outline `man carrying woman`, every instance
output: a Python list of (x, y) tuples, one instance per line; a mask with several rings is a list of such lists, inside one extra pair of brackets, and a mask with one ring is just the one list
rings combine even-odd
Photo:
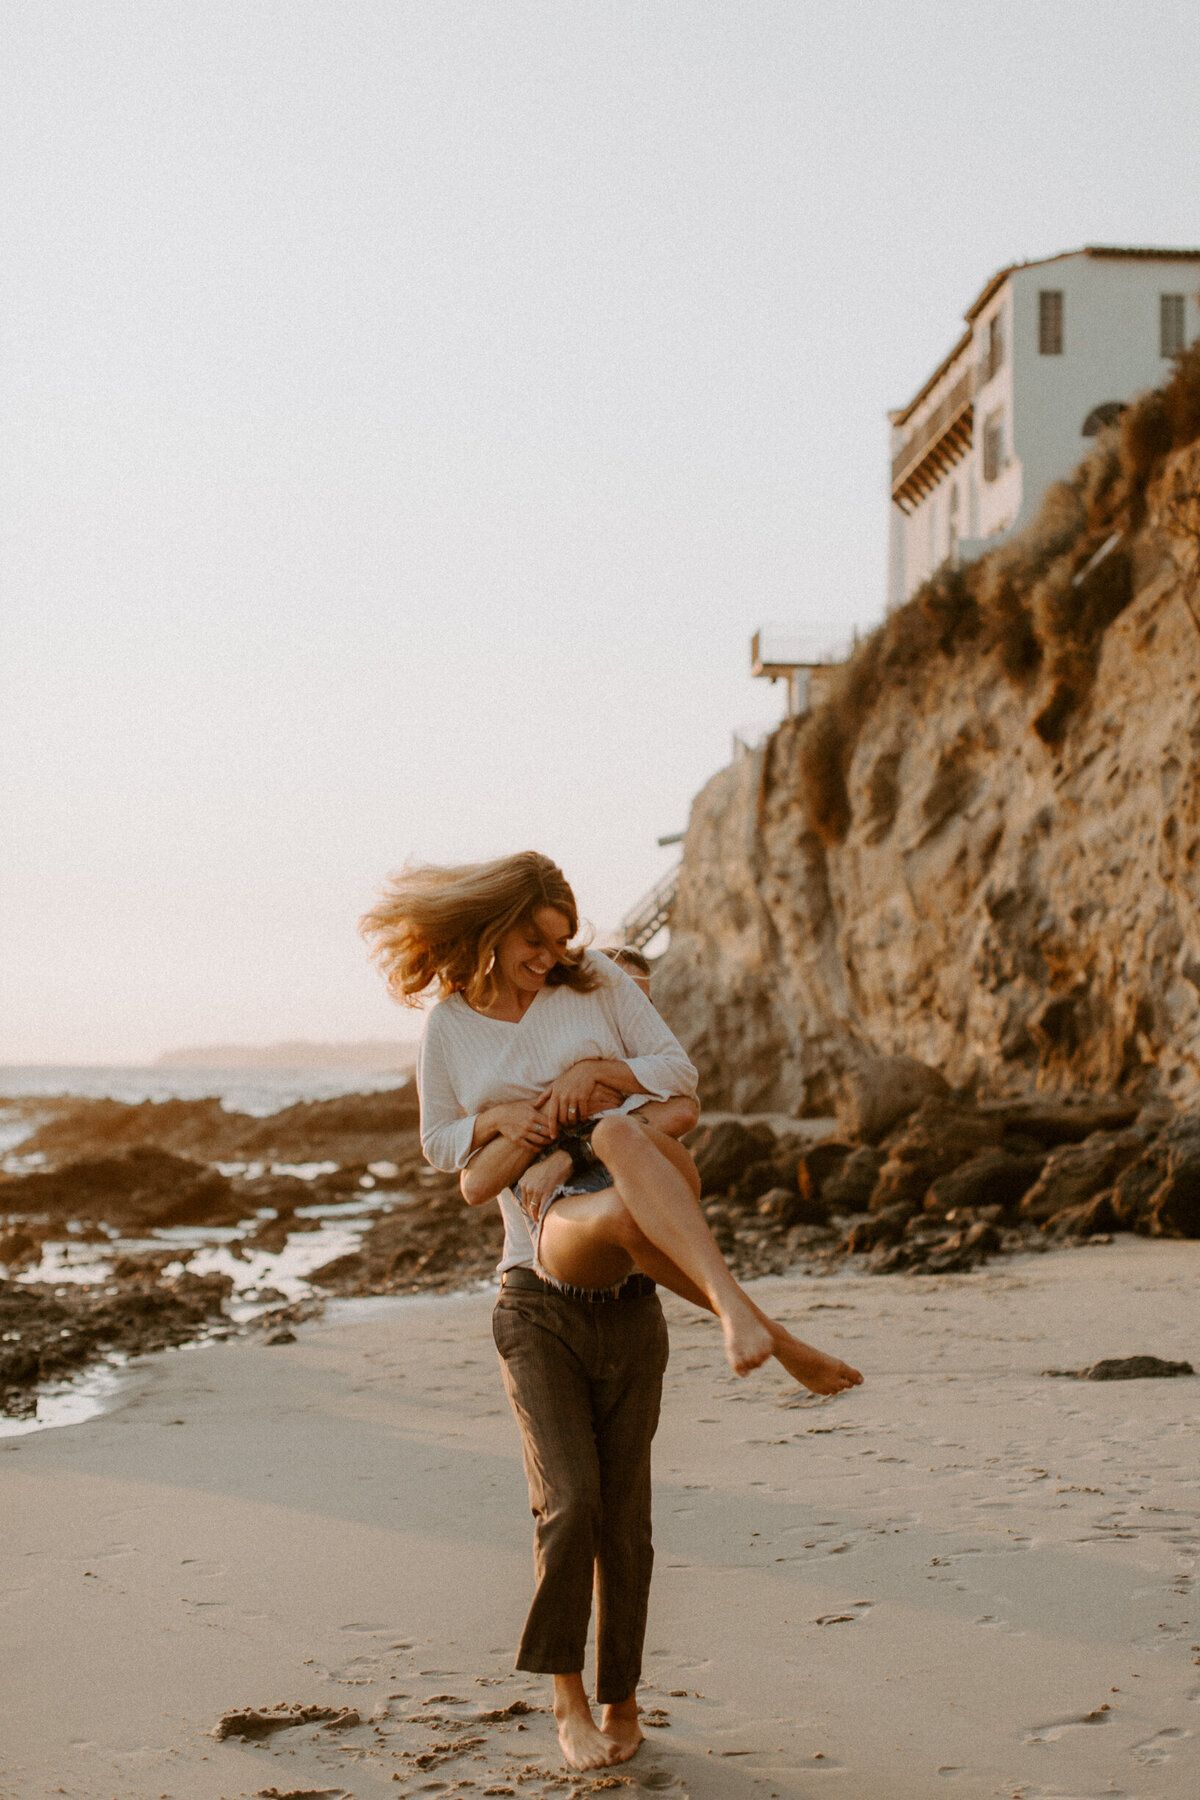
[[(694, 1164), (677, 1139), (697, 1121), (696, 1073), (674, 1036), (633, 980), (607, 959), (572, 945), (579, 919), (571, 889), (551, 860), (531, 851), (480, 865), (404, 870), (363, 920), (363, 932), (394, 996), (410, 1002), (434, 989), (418, 1062), (422, 1146), (434, 1167), (459, 1170), (468, 1205), (498, 1199), (506, 1228), (493, 1331), (520, 1431), (535, 1525), (535, 1593), (516, 1666), (552, 1674), (560, 1742), (568, 1764), (584, 1770), (629, 1759), (641, 1741), (636, 1698), (651, 1572), (650, 1445), (657, 1423), (668, 1341), (655, 1282), (717, 1315), (732, 1369), (743, 1376), (773, 1356), (797, 1380), (819, 1393), (835, 1393), (862, 1381), (857, 1371), (799, 1341), (755, 1305), (732, 1278), (704, 1220)], [(581, 1673), (594, 1580), (597, 1602), (597, 1725), (588, 1704)]]

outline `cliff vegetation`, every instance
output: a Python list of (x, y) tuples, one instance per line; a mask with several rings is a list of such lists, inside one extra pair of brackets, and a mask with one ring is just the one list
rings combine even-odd
[(853, 1074), (881, 1055), (906, 1055), (938, 1069), (955, 1088), (993, 1097), (1081, 1091), (1191, 1101), (1200, 1079), (1200, 345), (1180, 357), (1166, 386), (1133, 402), (1067, 481), (1052, 486), (1031, 529), (967, 567), (945, 566), (855, 650), (825, 704), (805, 719), (785, 721), (762, 748), (718, 774), (694, 802), (668, 951), (655, 980), (661, 1006), (699, 1064), (707, 1105), (815, 1116), (833, 1111)]

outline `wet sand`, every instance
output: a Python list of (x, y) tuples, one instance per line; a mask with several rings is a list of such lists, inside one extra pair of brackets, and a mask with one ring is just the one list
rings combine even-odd
[[(752, 1284), (761, 1302), (865, 1369), (868, 1386), (827, 1403), (798, 1396), (770, 1372), (739, 1383), (725, 1370), (714, 1325), (671, 1302), (673, 1353), (656, 1456), (656, 1571), (642, 1704), (660, 1718), (635, 1762), (598, 1780), (567, 1778), (546, 1712), (544, 1684), (510, 1670), (529, 1585), (529, 1523), (518, 1445), (494, 1363), (487, 1295), (353, 1302), (297, 1329), (293, 1344), (238, 1340), (166, 1352), (139, 1367), (107, 1415), (0, 1445), (6, 1516), (1, 1586), (8, 1669), (0, 1785), (5, 1800), (235, 1800), (256, 1794), (381, 1796), (657, 1792), (701, 1800), (905, 1800), (1099, 1796), (1189, 1800), (1200, 1788), (1200, 1595), (1197, 1591), (1200, 1378), (1092, 1384), (1040, 1373), (1139, 1351), (1200, 1364), (1200, 1242), (1119, 1239), (1114, 1245), (1025, 1257), (958, 1276), (786, 1278)], [(277, 1731), (255, 1742), (209, 1734), (231, 1709), (316, 1705), (341, 1715)]]

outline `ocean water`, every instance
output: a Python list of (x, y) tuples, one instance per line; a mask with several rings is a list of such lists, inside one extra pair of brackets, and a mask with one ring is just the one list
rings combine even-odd
[(283, 1068), (229, 1069), (160, 1069), (151, 1067), (57, 1066), (0, 1066), (0, 1098), (66, 1095), (115, 1099), (129, 1103), (174, 1098), (193, 1100), (217, 1095), (227, 1110), (265, 1116), (301, 1101), (322, 1100), (353, 1093), (377, 1092), (402, 1085), (409, 1078), (405, 1071), (304, 1070)]

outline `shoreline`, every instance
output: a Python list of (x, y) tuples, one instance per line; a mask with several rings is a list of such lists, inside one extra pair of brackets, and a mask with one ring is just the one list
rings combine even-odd
[[(130, 1103), (103, 1098), (75, 1099), (40, 1117), (31, 1136), (0, 1165), (0, 1406), (8, 1418), (57, 1417), (76, 1406), (66, 1382), (74, 1372), (193, 1339), (257, 1331), (270, 1342), (286, 1342), (292, 1326), (332, 1298), (467, 1289), (493, 1278), (503, 1231), (496, 1208), (464, 1209), (455, 1178), (428, 1168), (420, 1152), (415, 1092), (407, 1086), (298, 1103), (263, 1116), (227, 1110), (221, 1097)], [(1064, 1239), (1106, 1242), (1122, 1231), (1200, 1239), (1200, 1125), (1160, 1108), (1113, 1100), (981, 1103), (952, 1093), (932, 1070), (895, 1070), (887, 1060), (859, 1136), (832, 1131), (835, 1121), (711, 1113), (687, 1138), (700, 1178), (703, 1211), (718, 1246), (737, 1279), (813, 1274), (840, 1266), (881, 1275), (958, 1273)]]
[[(146, 1350), (122, 1349), (101, 1352), (69, 1376), (39, 1384), (31, 1392), (36, 1405), (33, 1414), (0, 1412), (0, 1440), (81, 1423), (112, 1411), (125, 1385), (160, 1358), (182, 1350), (202, 1351), (233, 1340), (256, 1338), (319, 1318), (335, 1323), (389, 1316), (393, 1309), (406, 1310), (415, 1303), (452, 1302), (499, 1294), (499, 1275), (468, 1278), (460, 1287), (424, 1286), (398, 1291), (354, 1294), (324, 1290), (307, 1292), (285, 1305), (228, 1311), (179, 1341)], [(816, 1265), (800, 1262), (776, 1275), (760, 1276), (759, 1280), (808, 1280), (828, 1283), (865, 1278), (867, 1257), (853, 1256), (832, 1264)], [(996, 1262), (1010, 1264), (1049, 1253), (1051, 1245), (1040, 1245), (1000, 1255)], [(1089, 1248), (1087, 1241), (1054, 1248), (1077, 1250)], [(665, 1289), (658, 1290), (665, 1305), (674, 1301)]]
[[(1194, 1378), (1094, 1384), (1041, 1374), (1135, 1351), (1196, 1361), (1200, 1243), (1128, 1238), (1085, 1255), (1052, 1253), (898, 1283), (859, 1274), (761, 1279), (752, 1290), (803, 1333), (865, 1367), (867, 1387), (823, 1402), (768, 1374), (738, 1382), (725, 1368), (715, 1325), (679, 1302), (667, 1302), (673, 1350), (655, 1459), (656, 1572), (641, 1701), (659, 1724), (626, 1772), (634, 1784), (693, 1800), (807, 1800), (835, 1785), (843, 1800), (990, 1800), (998, 1793), (1184, 1800), (1196, 1790), (1200, 1705), (1196, 1451), (1200, 1444), (1200, 1386)], [(0, 1449), (20, 1524), (3, 1547), (6, 1624), (14, 1647), (9, 1736), (0, 1757), (5, 1800), (171, 1795), (173, 1800), (321, 1792), (359, 1799), (509, 1789), (530, 1799), (601, 1790), (560, 1770), (545, 1704), (548, 1683), (510, 1670), (529, 1590), (529, 1518), (518, 1444), (489, 1339), (490, 1293), (430, 1296), (366, 1316), (353, 1307), (300, 1326), (288, 1346), (229, 1339), (198, 1356), (149, 1358), (116, 1406), (86, 1423), (8, 1440)], [(354, 1709), (360, 1724), (294, 1726), (258, 1744), (209, 1734), (230, 1709), (287, 1705)]]

